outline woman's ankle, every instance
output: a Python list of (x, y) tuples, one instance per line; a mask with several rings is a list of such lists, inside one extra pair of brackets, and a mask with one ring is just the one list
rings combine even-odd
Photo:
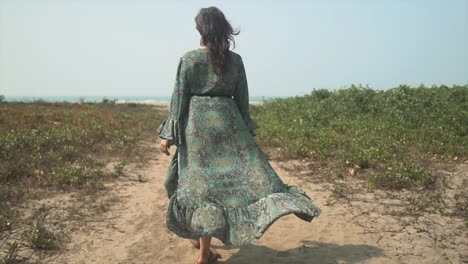
[(206, 250), (200, 251), (200, 255), (202, 259), (208, 259), (210, 257), (211, 251), (212, 250), (207, 249), (209, 250)]

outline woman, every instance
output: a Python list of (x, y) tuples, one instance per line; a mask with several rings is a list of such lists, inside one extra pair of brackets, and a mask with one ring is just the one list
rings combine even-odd
[(195, 19), (197, 29), (201, 36), (201, 48), (187, 52), (179, 61), (174, 91), (171, 100), (170, 115), (159, 128), (159, 135), (161, 139), (161, 151), (169, 155), (169, 147), (176, 144), (177, 150), (168, 172), (165, 183), (170, 199), (167, 215), (167, 228), (179, 236), (194, 240), (194, 245), (201, 248), (198, 263), (210, 263), (221, 257), (210, 246), (212, 237), (216, 237), (228, 245), (241, 245), (250, 243), (261, 237), (273, 222), (283, 216), (293, 213), (300, 218), (309, 222), (320, 214), (320, 210), (303, 191), (295, 187), (284, 184), (272, 168), (266, 156), (256, 143), (254, 131), (258, 126), (250, 117), (247, 80), (241, 56), (229, 50), (230, 44), (234, 42), (233, 35), (237, 35), (220, 10), (215, 7), (201, 8)]

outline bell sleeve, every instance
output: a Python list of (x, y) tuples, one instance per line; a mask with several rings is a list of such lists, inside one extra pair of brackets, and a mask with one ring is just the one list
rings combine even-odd
[(242, 59), (240, 59), (239, 72), (239, 77), (235, 91), (234, 95), (234, 99), (237, 106), (246, 125), (250, 132), (255, 136), (255, 129), (260, 128), (256, 123), (251, 117), (249, 110), (249, 96), (248, 85), (244, 65)]
[(169, 140), (172, 144), (178, 146), (183, 144), (182, 127), (183, 121), (187, 114), (187, 110), (190, 98), (190, 96), (187, 85), (187, 70), (186, 63), (182, 57), (179, 61), (177, 70), (175, 83), (170, 105), (170, 113), (167, 119), (159, 126), (158, 131), (160, 138)]

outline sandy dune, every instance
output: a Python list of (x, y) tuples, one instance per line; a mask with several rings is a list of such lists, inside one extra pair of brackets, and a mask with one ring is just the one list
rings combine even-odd
[[(326, 200), (330, 193), (325, 185), (308, 181), (300, 177), (292, 176), (273, 161), (273, 165), (284, 181), (292, 185), (298, 185), (305, 190), (322, 210), (322, 215), (310, 223), (304, 222), (292, 215), (283, 218), (276, 222), (257, 243), (239, 248), (222, 246), (220, 242), (215, 239), (214, 244), (223, 257), (219, 263), (254, 263), (258, 264), (281, 263), (287, 264), (368, 263), (465, 263), (468, 247), (466, 228), (458, 229), (460, 223), (449, 225), (451, 220), (434, 214), (439, 220), (439, 224), (432, 228), (440, 235), (435, 239), (430, 235), (434, 232), (423, 232), (414, 227), (416, 223), (422, 225), (424, 219), (408, 220), (416, 222), (409, 225), (383, 214), (396, 200), (379, 200), (379, 193), (367, 194), (349, 203), (338, 203), (332, 206), (325, 206)], [(168, 199), (162, 183), (171, 157), (159, 154), (156, 142), (151, 142), (155, 154), (146, 167), (128, 173), (141, 175), (148, 181), (142, 182), (123, 180), (113, 184), (113, 193), (122, 199), (112, 209), (104, 213), (102, 221), (91, 224), (85, 229), (73, 233), (65, 251), (58, 255), (45, 259), (43, 263), (123, 263), (192, 264), (196, 263), (198, 252), (189, 242), (174, 235), (166, 229), (165, 218)], [(452, 237), (451, 231), (458, 236)]]

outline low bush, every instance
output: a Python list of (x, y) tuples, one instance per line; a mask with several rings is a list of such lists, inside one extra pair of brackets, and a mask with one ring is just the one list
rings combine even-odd
[(419, 185), (430, 186), (433, 181), (430, 169), (424, 165), (432, 160), (451, 161), (466, 158), (468, 153), (468, 89), (468, 85), (458, 86), (411, 87), (404, 85), (386, 90), (374, 90), (367, 87), (358, 86), (337, 90), (315, 90), (305, 96), (267, 100), (262, 106), (251, 106), (254, 118), (260, 126), (257, 132), (257, 137), (260, 144), (277, 150), (277, 156), (284, 159), (297, 158), (312, 158), (327, 161), (333, 166), (360, 168), (362, 173), (368, 168), (372, 168), (374, 173), (368, 180), (372, 187), (397, 189)]
[[(150, 106), (143, 106), (136, 108), (130, 108), (125, 105), (50, 103), (10, 103), (0, 105), (0, 201), (7, 201), (20, 197), (28, 193), (30, 187), (52, 186), (61, 187), (66, 186), (82, 188), (99, 188), (101, 179), (106, 176), (103, 171), (104, 161), (114, 159), (125, 159), (141, 156), (142, 149), (136, 146), (137, 142), (150, 135), (155, 136), (157, 127), (164, 117)], [(117, 176), (122, 174), (123, 167), (116, 169)]]

